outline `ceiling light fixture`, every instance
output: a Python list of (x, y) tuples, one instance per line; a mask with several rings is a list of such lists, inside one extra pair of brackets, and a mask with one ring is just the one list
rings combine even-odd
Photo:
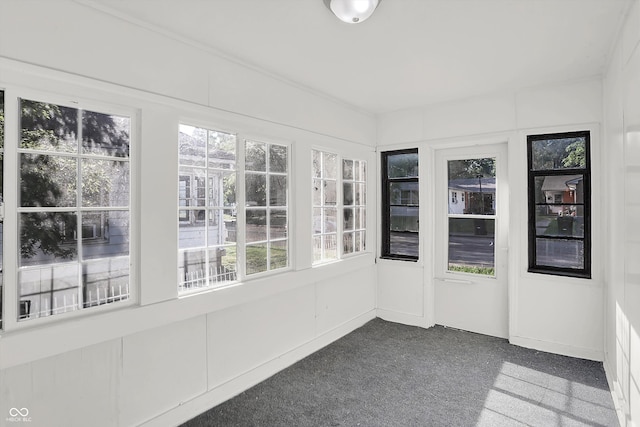
[(334, 15), (344, 22), (353, 24), (362, 22), (369, 18), (373, 13), (381, 0), (324, 0), (325, 5), (334, 13)]

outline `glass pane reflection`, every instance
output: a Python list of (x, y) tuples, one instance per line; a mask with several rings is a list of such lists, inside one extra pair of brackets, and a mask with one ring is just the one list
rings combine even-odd
[(491, 219), (465, 218), (449, 218), (448, 253), (448, 270), (462, 272), (478, 274), (491, 275), (495, 275), (495, 247), (494, 243), (495, 235), (495, 220)]

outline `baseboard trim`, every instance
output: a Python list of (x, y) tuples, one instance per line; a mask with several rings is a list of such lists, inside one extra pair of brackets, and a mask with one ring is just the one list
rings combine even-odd
[(579, 347), (563, 344), (547, 341), (538, 340), (534, 339), (516, 336), (511, 335), (509, 339), (509, 343), (523, 347), (562, 355), (589, 360), (601, 362), (604, 360), (604, 352), (601, 350)]
[(427, 327), (425, 318), (420, 316), (381, 309), (377, 309), (377, 317), (387, 321), (413, 326), (423, 327), (423, 328)]
[(314, 339), (247, 372), (207, 392), (181, 404), (180, 405), (141, 424), (145, 427), (164, 427), (168, 425), (179, 425), (191, 419), (197, 415), (235, 396), (270, 377), (291, 365), (326, 346), (376, 318), (376, 310), (371, 310), (333, 329), (318, 336)]

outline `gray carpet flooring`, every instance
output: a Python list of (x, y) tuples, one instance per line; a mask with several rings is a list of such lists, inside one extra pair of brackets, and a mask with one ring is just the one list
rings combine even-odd
[(510, 345), (506, 340), (437, 326), (429, 329), (406, 326), (375, 319), (362, 327), (241, 394), (185, 423), (185, 427), (218, 426), (458, 426), (464, 427), (479, 426), (619, 426), (601, 363), (551, 354)]

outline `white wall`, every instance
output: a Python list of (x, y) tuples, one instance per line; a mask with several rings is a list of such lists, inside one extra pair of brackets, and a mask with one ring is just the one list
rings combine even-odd
[[(379, 151), (398, 148), (419, 147), (421, 151), (421, 260), (417, 263), (382, 260), (378, 263), (378, 312), (381, 317), (427, 326), (434, 324), (433, 253), (447, 249), (433, 247), (436, 225), (432, 221), (434, 184), (434, 153), (440, 148), (507, 142), (509, 153), (509, 259), (510, 341), (520, 345), (580, 357), (599, 360), (603, 359), (603, 268), (601, 199), (603, 195), (600, 183), (600, 124), (602, 120), (602, 86), (600, 77), (541, 87), (528, 88), (513, 92), (386, 114), (380, 117), (378, 127)], [(588, 280), (527, 273), (527, 195), (526, 134), (591, 130), (592, 143), (593, 205), (593, 279)], [(393, 279), (403, 277), (402, 282)]]
[[(134, 181), (133, 275), (140, 292), (133, 304), (113, 311), (108, 307), (45, 319), (5, 323), (6, 330), (0, 334), (0, 424), (4, 423), (10, 408), (29, 408), (30, 425), (39, 426), (177, 424), (223, 401), (365, 323), (375, 316), (375, 254), (371, 252), (326, 265), (313, 267), (311, 249), (311, 149), (317, 146), (375, 164), (375, 121), (372, 116), (213, 54), (206, 50), (136, 26), (74, 1), (50, 2), (0, 2), (0, 87), (11, 101), (17, 96), (42, 97), (120, 106), (134, 112), (137, 126), (132, 157)], [(181, 298), (177, 298), (177, 133), (179, 121), (187, 121), (291, 144), (292, 167), (291, 176), (291, 270), (232, 286)], [(15, 116), (17, 103), (7, 107), (7, 140), (17, 137)], [(375, 167), (369, 167), (368, 205), (375, 206)], [(368, 215), (369, 247), (375, 247), (375, 215)], [(9, 268), (5, 262), (5, 302), (16, 293), (9, 291)], [(16, 182), (12, 175), (3, 182)]]
[(605, 274), (606, 287), (605, 368), (617, 402), (622, 427), (640, 425), (640, 234), (638, 226), (640, 215), (640, 85), (640, 1), (635, 0), (632, 8), (615, 47), (604, 82), (605, 104), (605, 143), (602, 153), (607, 171), (605, 184), (607, 197), (606, 201), (608, 222), (606, 230), (607, 266)]

